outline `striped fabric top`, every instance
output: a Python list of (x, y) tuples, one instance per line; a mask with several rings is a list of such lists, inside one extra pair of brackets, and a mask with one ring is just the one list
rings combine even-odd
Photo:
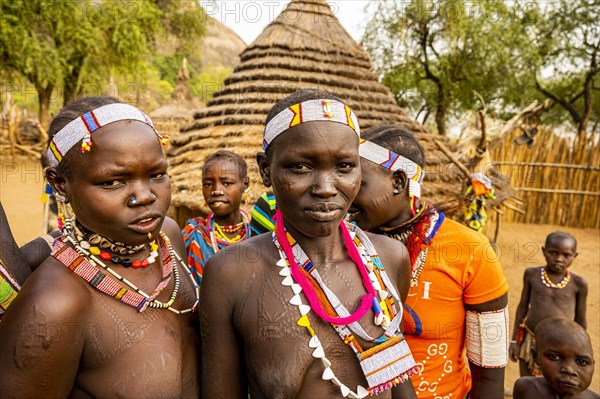
[(274, 230), (274, 218), (277, 207), (276, 201), (272, 191), (268, 191), (261, 195), (254, 206), (251, 212), (251, 220), (250, 224), (251, 228), (252, 236), (254, 236), (270, 232)]

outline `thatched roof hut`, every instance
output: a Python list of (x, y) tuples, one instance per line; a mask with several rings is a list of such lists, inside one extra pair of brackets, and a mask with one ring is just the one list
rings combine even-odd
[[(201, 212), (201, 166), (207, 155), (219, 149), (230, 149), (242, 155), (248, 162), (251, 181), (251, 192), (256, 197), (265, 190), (257, 172), (255, 153), (261, 149), (262, 133), (267, 113), (276, 102), (300, 88), (315, 87), (339, 96), (356, 112), (363, 130), (376, 125), (391, 124), (402, 126), (416, 134), (427, 150), (429, 169), (436, 169), (442, 173), (430, 173), (424, 194), (438, 202), (448, 191), (445, 181), (457, 181), (455, 172), (448, 168), (449, 161), (434, 142), (434, 138), (452, 147), (446, 138), (432, 134), (413, 120), (395, 103), (388, 88), (379, 83), (368, 54), (343, 28), (325, 0), (292, 0), (287, 7), (240, 56), (241, 62), (226, 81), (223, 89), (215, 93), (205, 109), (198, 111), (193, 122), (182, 129), (182, 134), (173, 140), (169, 152), (173, 185), (173, 205), (177, 210), (177, 220), (184, 220), (188, 215)], [(449, 191), (458, 193), (461, 189), (454, 187)]]

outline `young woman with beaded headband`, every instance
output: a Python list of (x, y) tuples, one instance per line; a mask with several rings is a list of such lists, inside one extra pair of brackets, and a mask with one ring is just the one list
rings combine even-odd
[(247, 165), (243, 158), (234, 152), (223, 150), (219, 150), (206, 158), (202, 171), (202, 190), (204, 198), (211, 211), (206, 218), (198, 217), (189, 220), (183, 230), (184, 241), (188, 252), (188, 264), (197, 282), (201, 283), (204, 267), (209, 258), (222, 248), (250, 238), (250, 216), (240, 208), (241, 202), (248, 189)]
[(263, 143), (266, 153), (258, 153), (257, 158), (263, 182), (273, 189), (279, 208), (274, 233), (260, 235), (220, 251), (209, 260), (205, 270), (200, 308), (203, 340), (203, 393), (205, 397), (245, 398), (249, 389), (251, 398), (363, 398), (367, 396), (416, 398), (411, 383), (404, 383), (417, 367), (400, 330), (402, 311), (401, 301), (408, 287), (408, 257), (403, 244), (385, 237), (369, 235), (342, 220), (360, 185), (358, 121), (351, 109), (334, 96), (317, 90), (303, 89), (282, 100), (273, 107), (267, 118)]
[[(470, 393), (470, 398), (503, 398), (504, 367), (507, 363), (508, 324), (507, 301), (507, 284), (496, 256), (486, 237), (446, 217), (431, 204), (419, 201), (424, 174), (425, 156), (423, 149), (412, 134), (394, 126), (381, 126), (363, 132), (360, 148), (362, 179), (361, 188), (350, 209), (351, 219), (360, 227), (381, 235), (391, 237), (405, 244), (409, 253), (412, 272), (408, 297), (404, 309), (404, 332), (419, 368), (419, 373), (412, 378), (419, 398), (463, 398)], [(468, 371), (464, 355), (465, 348), (469, 364)]]
[[(61, 237), (55, 241), (51, 256), (30, 276), (0, 323), (0, 349), (1, 397), (69, 397), (74, 396), (107, 397), (197, 397), (199, 389), (197, 377), (196, 339), (191, 321), (198, 300), (199, 290), (181, 257), (186, 251), (176, 222), (164, 217), (170, 202), (170, 184), (161, 143), (167, 139), (156, 132), (149, 118), (136, 108), (109, 97), (91, 97), (77, 100), (67, 105), (51, 123), (49, 151), (52, 166), (47, 169), (46, 176), (53, 188), (60, 206)], [(66, 210), (67, 204), (73, 209), (73, 218)]]

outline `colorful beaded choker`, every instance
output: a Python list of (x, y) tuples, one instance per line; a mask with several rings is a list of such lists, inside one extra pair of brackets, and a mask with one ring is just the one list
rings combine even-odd
[(110, 239), (97, 233), (90, 231), (77, 220), (71, 220), (71, 226), (75, 226), (78, 234), (81, 235), (82, 239), (91, 245), (96, 247), (101, 250), (105, 250), (114, 254), (123, 255), (132, 255), (138, 253), (146, 248), (147, 244), (131, 245), (116, 241)]
[[(410, 286), (414, 287), (417, 283), (426, 261), (429, 249), (428, 246), (440, 227), (445, 218), (444, 213), (437, 211), (432, 205), (427, 204), (418, 211), (417, 216), (397, 227), (393, 228), (378, 228), (384, 235), (398, 240), (404, 243), (409, 253), (412, 273)], [(403, 228), (407, 230), (402, 231)]]
[[(145, 259), (141, 260), (132, 260), (128, 258), (122, 258), (106, 251), (102, 251), (99, 247), (109, 247), (111, 251), (115, 250), (121, 253), (135, 249), (135, 253), (142, 251), (146, 246), (146, 244), (135, 246), (130, 246), (118, 242), (114, 242), (96, 233), (92, 233), (88, 231), (87, 237), (83, 231), (86, 231), (80, 223), (73, 221), (72, 224), (75, 228), (74, 234), (80, 246), (88, 251), (92, 255), (98, 255), (102, 260), (120, 264), (126, 267), (130, 267), (136, 269), (140, 268), (145, 269), (151, 264), (155, 262), (156, 257), (158, 257), (158, 246), (155, 240), (148, 244), (148, 248), (150, 252), (149, 256)], [(95, 242), (99, 244), (94, 245)]]
[[(195, 311), (197, 305), (199, 301), (199, 288), (189, 269), (173, 249), (167, 236), (161, 231), (159, 238), (163, 269), (162, 277), (154, 291), (149, 295), (140, 289), (134, 284), (117, 273), (100, 259), (81, 246), (75, 235), (71, 234), (66, 235), (66, 239), (74, 246), (75, 251), (60, 240), (56, 240), (51, 255), (61, 262), (76, 274), (85, 280), (96, 289), (125, 303), (135, 308), (140, 312), (144, 311), (148, 307), (160, 309), (167, 309), (177, 314), (182, 314)], [(183, 267), (194, 287), (196, 299), (192, 307), (184, 310), (178, 310), (171, 307), (177, 296), (180, 284), (179, 273), (176, 261)], [(169, 283), (172, 273), (174, 277), (174, 286), (173, 291), (168, 302), (161, 302), (155, 299)], [(113, 277), (129, 286), (133, 291), (126, 289), (103, 273), (96, 265), (98, 265), (110, 273)]]
[(223, 228), (214, 221), (214, 214), (212, 211), (207, 217), (209, 230), (210, 230), (211, 245), (215, 253), (221, 248), (244, 240), (250, 238), (251, 231), (250, 226), (250, 218), (247, 213), (240, 209), (240, 211), (242, 218), (242, 231), (236, 237), (230, 238), (226, 236)]
[(541, 279), (543, 284), (549, 288), (562, 289), (566, 287), (570, 280), (570, 273), (567, 269), (566, 275), (561, 282), (556, 284), (552, 282), (548, 275), (545, 267), (541, 267)]
[[(298, 306), (301, 318), (296, 322), (300, 326), (306, 328), (311, 336), (308, 345), (313, 351), (312, 356), (321, 360), (325, 368), (321, 379), (330, 381), (339, 387), (343, 397), (360, 398), (377, 394), (407, 379), (416, 372), (417, 367), (407, 344), (399, 330), (402, 316), (401, 302), (372, 245), (364, 233), (355, 226), (341, 226), (342, 231), (346, 230), (357, 251), (365, 262), (372, 284), (378, 290), (381, 306), (377, 299), (373, 299), (375, 315), (375, 324), (383, 327), (386, 333), (377, 339), (370, 337), (362, 328), (358, 322), (342, 325), (332, 324), (344, 342), (355, 352), (369, 386), (368, 390), (359, 384), (355, 392), (351, 390), (336, 377), (331, 368), (331, 362), (326, 358), (323, 347), (310, 323), (307, 315), (312, 306), (303, 305), (300, 294), (303, 290), (300, 284), (294, 283), (292, 272), (295, 267), (302, 263), (302, 272), (312, 276), (317, 285), (322, 291), (320, 296), (328, 298), (324, 301), (330, 316), (344, 316), (349, 315), (348, 311), (331, 290), (326, 287), (315, 268), (299, 246), (288, 233), (281, 236), (277, 228), (273, 233), (273, 240), (282, 258), (276, 264), (283, 269), (278, 274), (283, 277), (282, 285), (291, 287), (293, 295), (289, 303)], [(365, 351), (360, 346), (354, 337), (353, 332), (366, 340), (379, 344)], [(288, 239), (292, 241), (294, 257), (290, 259), (284, 250), (284, 246), (290, 246)], [(388, 325), (382, 324), (384, 312)], [(353, 228), (354, 232), (348, 232), (347, 228)], [(396, 303), (400, 306), (400, 311), (396, 310)], [(281, 216), (278, 223), (282, 223)]]

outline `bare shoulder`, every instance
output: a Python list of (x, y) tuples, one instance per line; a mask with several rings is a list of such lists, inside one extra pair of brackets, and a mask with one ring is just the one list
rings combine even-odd
[(9, 324), (13, 321), (25, 320), (29, 323), (38, 323), (42, 324), (53, 323), (82, 322), (88, 317), (88, 312), (91, 302), (91, 294), (86, 282), (80, 278), (54, 258), (48, 257), (28, 279), (11, 305), (4, 318), (2, 324)]
[(401, 242), (397, 240), (383, 235), (370, 233), (366, 233), (368, 238), (373, 244), (379, 255), (398, 261), (402, 260), (409, 255), (406, 248)]
[(263, 234), (224, 248), (211, 257), (206, 264), (203, 279), (203, 286), (206, 278), (213, 279), (217, 277), (224, 279), (237, 279), (250, 276), (267, 263), (275, 261), (277, 250), (274, 245), (270, 234)]
[(175, 220), (167, 216), (164, 220), (162, 226), (161, 230), (165, 233), (170, 240), (174, 249), (175, 249), (180, 256), (184, 258), (187, 254), (183, 240), (181, 229)]
[(534, 278), (539, 279), (540, 269), (543, 266), (537, 266), (535, 267), (530, 267), (526, 269), (524, 273), (524, 277), (527, 279), (532, 279)]
[(582, 399), (600, 399), (600, 395), (590, 390), (587, 390), (578, 395), (577, 398)]
[(513, 392), (513, 397), (516, 399), (527, 399), (535, 396), (536, 398), (541, 399), (550, 398), (554, 399), (554, 396), (548, 396), (548, 394), (552, 394), (545, 379), (540, 377), (522, 377), (517, 379), (514, 385)]
[(587, 291), (588, 284), (586, 279), (582, 276), (571, 272), (571, 277), (576, 284), (576, 286), (580, 289), (586, 289)]

